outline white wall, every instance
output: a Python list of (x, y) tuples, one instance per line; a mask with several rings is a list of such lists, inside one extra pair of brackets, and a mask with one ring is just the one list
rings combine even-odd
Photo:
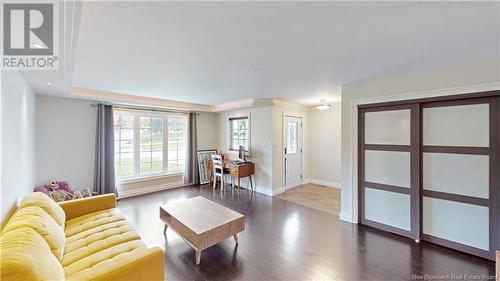
[[(439, 69), (375, 78), (352, 83), (344, 86), (342, 91), (342, 162), (341, 185), (342, 189), (340, 218), (347, 221), (357, 222), (357, 163), (356, 159), (357, 155), (356, 145), (357, 131), (356, 103), (367, 103), (406, 99), (451, 94), (458, 94), (466, 92), (476, 92), (481, 89), (486, 90), (495, 88), (500, 89), (500, 68), (497, 60), (492, 59), (488, 61), (451, 68)], [(446, 90), (453, 87), (462, 87), (453, 89)]]
[[(240, 110), (219, 113), (219, 149), (224, 153), (228, 151), (228, 118), (233, 115), (237, 115), (243, 113), (250, 113), (251, 133), (251, 155), (250, 160), (255, 163), (256, 167), (255, 175), (256, 179), (256, 190), (267, 195), (275, 195), (284, 191), (283, 164), (283, 117), (285, 113), (291, 115), (303, 117), (303, 175), (304, 181), (308, 176), (308, 162), (309, 138), (308, 134), (309, 114), (309, 107), (280, 100), (273, 100), (271, 105)], [(242, 185), (246, 186), (245, 180)]]
[(332, 103), (333, 107), (327, 110), (321, 111), (311, 107), (309, 114), (310, 118), (308, 135), (309, 143), (309, 160), (308, 164), (309, 168), (308, 182), (316, 183), (332, 187), (340, 188), (341, 176), (341, 102)]
[(92, 102), (90, 101), (66, 98), (60, 98), (45, 96), (37, 96), (37, 106), (38, 116), (37, 120), (38, 152), (38, 165), (37, 185), (44, 184), (50, 180), (67, 181), (73, 189), (93, 188), (96, 121), (96, 108), (91, 107)]
[(1, 186), (1, 223), (3, 224), (7, 218), (17, 205), (18, 201), (31, 192), (35, 186), (36, 170), (35, 166), (36, 162), (36, 133), (35, 129), (36, 111), (36, 99), (35, 95), (20, 73), (16, 71), (1, 71), (1, 164), (1, 178), (0, 182)]
[[(218, 114), (219, 120), (219, 150), (226, 154), (229, 149), (229, 145), (228, 118), (233, 115), (244, 113), (250, 113), (250, 127), (251, 131), (250, 156), (248, 159), (255, 163), (255, 175), (253, 184), (257, 191), (265, 194), (272, 195), (273, 185), (272, 177), (273, 169), (273, 153), (272, 146), (273, 142), (272, 107), (268, 107), (252, 108), (251, 109), (225, 112)], [(248, 186), (247, 181), (243, 178), (241, 186)], [(238, 155), (230, 155), (229, 157), (236, 158)]]
[(217, 113), (200, 112), (197, 118), (197, 145), (199, 150), (208, 149), (217, 149), (219, 142), (219, 117)]
[[(38, 96), (37, 101), (38, 118), (37, 122), (38, 128), (38, 171), (37, 184), (44, 184), (51, 179), (67, 181), (73, 189), (93, 188), (94, 172), (96, 109), (91, 107), (92, 101), (44, 96)], [(200, 113), (197, 119), (198, 149), (218, 148), (218, 114), (212, 113)], [(173, 181), (177, 185), (182, 181), (182, 177), (171, 178), (146, 184), (157, 186), (171, 186)]]

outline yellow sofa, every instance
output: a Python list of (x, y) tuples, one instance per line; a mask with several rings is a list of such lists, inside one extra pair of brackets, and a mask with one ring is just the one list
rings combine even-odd
[(44, 194), (36, 192), (25, 197), (2, 230), (0, 238), (0, 280), (4, 281), (17, 280), (160, 280), (164, 280), (164, 254), (161, 248), (148, 248), (141, 240), (139, 235), (116, 207), (116, 198), (114, 194), (110, 194), (64, 202), (57, 204)]

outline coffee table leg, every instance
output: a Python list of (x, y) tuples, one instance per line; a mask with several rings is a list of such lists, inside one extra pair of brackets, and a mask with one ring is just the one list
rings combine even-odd
[(233, 236), (236, 244), (240, 243), (239, 242), (238, 239), (237, 234), (234, 234)]
[(201, 250), (196, 250), (196, 265), (199, 265), (201, 261)]
[(163, 232), (165, 235), (168, 227), (168, 226), (165, 222)]

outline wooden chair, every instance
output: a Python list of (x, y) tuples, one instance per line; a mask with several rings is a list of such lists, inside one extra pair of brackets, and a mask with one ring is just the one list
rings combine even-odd
[(222, 159), (222, 155), (211, 155), (212, 165), (213, 170), (212, 174), (213, 178), (213, 186), (214, 190), (216, 188), (217, 178), (218, 177), (220, 178), (221, 186), (221, 191), (224, 190), (224, 181), (225, 175), (229, 174), (229, 172), (224, 170), (224, 164)]

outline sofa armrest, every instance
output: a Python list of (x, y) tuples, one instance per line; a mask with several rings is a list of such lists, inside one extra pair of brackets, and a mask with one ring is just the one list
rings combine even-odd
[(84, 215), (95, 212), (113, 208), (116, 208), (116, 195), (112, 193), (101, 195), (90, 197), (84, 198), (61, 202), (58, 203), (60, 207), (64, 210), (67, 220)]
[(158, 247), (153, 247), (155, 248), (146, 249), (133, 253), (133, 255), (123, 256), (107, 261), (69, 277), (68, 280), (82, 280), (105, 281), (142, 281), (155, 281), (164, 280), (164, 253), (162, 249)]

